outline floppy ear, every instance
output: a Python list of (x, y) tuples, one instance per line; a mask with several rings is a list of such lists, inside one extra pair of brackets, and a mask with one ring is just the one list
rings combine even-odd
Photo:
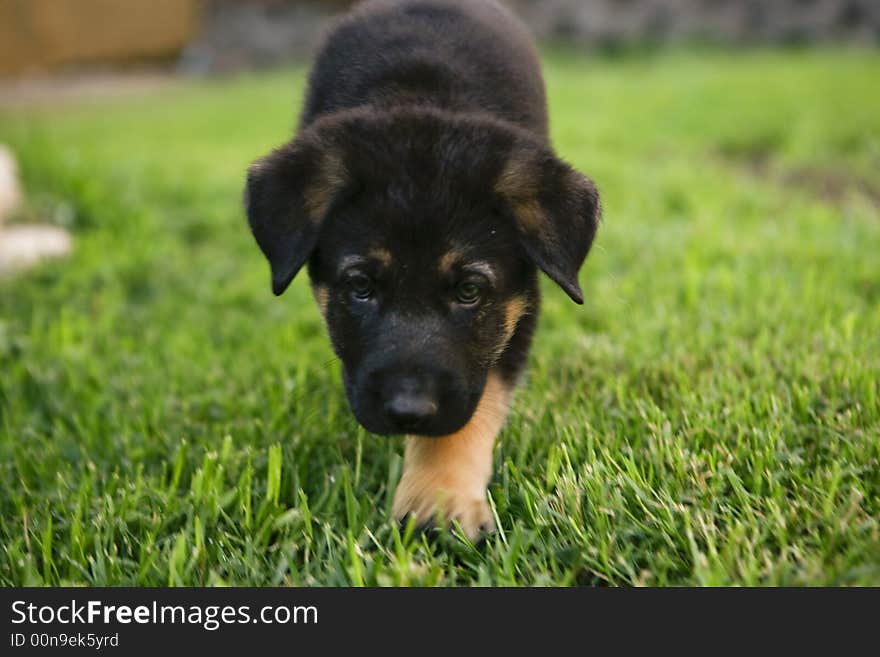
[(519, 140), (512, 150), (495, 184), (495, 190), (501, 196), (514, 218), (521, 242), (528, 256), (577, 303), (583, 304), (583, 294), (578, 282), (578, 272), (591, 247), (596, 232), (601, 211), (598, 191), (590, 180), (559, 159), (544, 146)]
[(310, 256), (316, 244), (322, 223), (330, 208), (343, 192), (349, 182), (341, 154), (307, 138), (299, 138), (253, 163), (248, 171), (245, 193), (245, 207), (250, 228), (259, 246), (270, 263), (273, 293), (281, 295)]

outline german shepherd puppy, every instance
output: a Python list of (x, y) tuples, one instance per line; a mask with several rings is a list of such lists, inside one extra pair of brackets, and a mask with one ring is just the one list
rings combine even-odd
[(594, 183), (555, 156), (549, 142), (544, 84), (535, 48), (524, 26), (495, 0), (367, 0), (338, 22), (317, 54), (297, 135), (249, 167), (244, 201), (251, 231), (270, 264), (274, 294), (281, 295), (301, 268), (307, 266), (315, 299), (326, 321), (332, 346), (342, 362), (344, 387), (355, 417), (371, 433), (406, 435), (404, 470), (392, 508), (397, 519), (414, 515), (420, 523), (456, 521), (473, 540), (495, 527), (485, 491), (492, 472), (493, 444), (509, 410), (512, 392), (526, 363), (539, 306), (538, 269), (542, 270), (578, 304), (584, 302), (577, 275), (594, 239), (601, 207)]

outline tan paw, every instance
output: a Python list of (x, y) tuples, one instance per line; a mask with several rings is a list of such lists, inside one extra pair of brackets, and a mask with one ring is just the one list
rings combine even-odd
[(463, 493), (452, 490), (431, 487), (413, 490), (404, 479), (398, 489), (394, 505), (393, 514), (399, 520), (404, 521), (413, 516), (420, 527), (441, 525), (450, 526), (457, 522), (469, 540), (476, 541), (496, 530), (494, 517), (484, 491), (479, 495), (472, 493)]

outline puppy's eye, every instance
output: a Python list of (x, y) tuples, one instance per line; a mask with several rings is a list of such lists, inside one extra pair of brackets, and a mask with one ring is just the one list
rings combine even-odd
[(479, 301), (482, 295), (482, 289), (479, 284), (471, 280), (466, 280), (461, 282), (456, 286), (455, 293), (456, 301), (461, 304), (466, 305), (474, 305)]
[(356, 273), (351, 275), (347, 279), (347, 285), (353, 297), (359, 300), (368, 300), (374, 295), (374, 287), (373, 282), (370, 277), (362, 273)]

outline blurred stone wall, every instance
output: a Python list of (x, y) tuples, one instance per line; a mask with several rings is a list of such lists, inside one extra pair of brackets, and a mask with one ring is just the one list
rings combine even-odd
[[(880, 43), (880, 0), (503, 0), (524, 18), (538, 38), (564, 40), (589, 46), (632, 44), (643, 42), (662, 43), (692, 40), (731, 43), (785, 43), (835, 41)], [(186, 50), (181, 61), (183, 70), (196, 73), (224, 71), (271, 65), (310, 54), (333, 17), (353, 2), (348, 0), (205, 0), (201, 37)]]
[[(178, 61), (181, 69), (193, 73), (221, 72), (275, 65), (310, 54), (334, 16), (354, 3), (350, 0), (0, 0), (0, 76), (49, 71), (85, 65), (115, 65), (140, 61)], [(880, 43), (880, 0), (502, 0), (515, 9), (540, 39), (560, 39), (589, 46), (670, 42), (695, 40), (731, 43), (836, 41)]]
[(293, 59), (300, 59), (310, 54), (335, 16), (344, 11), (355, 2), (342, 0), (204, 0), (202, 6), (202, 27), (200, 36), (184, 50), (179, 66), (185, 73), (198, 74), (233, 71), (270, 66)]
[(728, 43), (849, 41), (880, 42), (880, 0), (508, 0), (509, 4), (520, 13), (539, 36), (559, 37), (587, 44), (636, 43), (642, 41), (663, 42), (696, 39)]

